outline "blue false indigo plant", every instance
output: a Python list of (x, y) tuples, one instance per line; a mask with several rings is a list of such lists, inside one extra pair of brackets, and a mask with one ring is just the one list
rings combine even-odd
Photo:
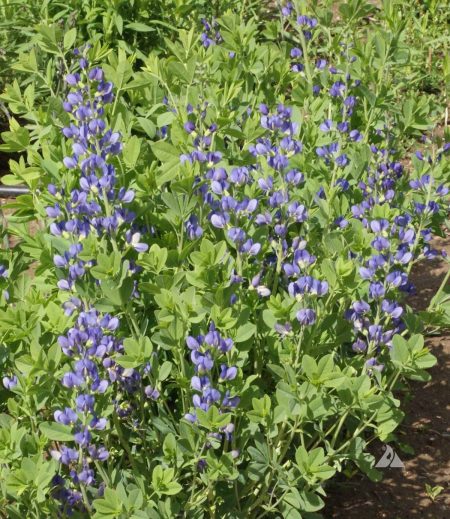
[[(1, 322), (6, 346), (2, 376), (5, 398), (0, 417), (0, 433), (5, 450), (3, 503), (11, 517), (22, 517), (29, 505), (38, 517), (155, 518), (318, 517), (330, 478), (352, 465), (376, 480), (379, 476), (367, 446), (374, 438), (392, 442), (403, 417), (397, 392), (408, 379), (425, 381), (435, 359), (424, 345), (426, 326), (448, 326), (447, 277), (426, 312), (417, 317), (405, 299), (415, 291), (411, 271), (416, 262), (446, 256), (433, 248), (433, 236), (440, 233), (448, 211), (448, 144), (416, 153), (407, 169), (401, 159), (402, 138), (386, 112), (377, 110), (348, 34), (328, 49), (320, 21), (299, 9), (296, 2), (282, 3), (276, 36), (256, 37), (257, 25), (230, 14), (203, 24), (203, 34), (180, 32), (180, 42), (168, 42), (168, 55), (152, 53), (137, 72), (122, 52), (99, 67), (99, 46), (81, 48), (65, 73), (66, 97), (51, 123), (52, 141), (38, 140), (27, 158), (41, 174), (38, 180), (31, 176), (28, 214), (43, 217), (48, 227), (33, 237), (22, 235), (21, 252), (2, 255), (0, 266)], [(17, 178), (26, 178), (25, 162), (10, 162)], [(34, 286), (25, 284), (33, 261)]]

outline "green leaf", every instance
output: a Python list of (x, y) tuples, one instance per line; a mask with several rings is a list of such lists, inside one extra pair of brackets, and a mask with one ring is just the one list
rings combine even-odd
[(181, 485), (173, 480), (174, 474), (174, 470), (170, 468), (165, 470), (161, 465), (157, 465), (154, 469), (152, 475), (152, 484), (153, 488), (158, 494), (169, 495), (174, 495), (180, 492), (182, 489)]
[(182, 489), (181, 485), (178, 483), (174, 481), (171, 482), (166, 484), (164, 490), (161, 491), (162, 494), (169, 495), (175, 495), (179, 493)]
[(318, 367), (316, 361), (310, 356), (306, 354), (303, 356), (302, 363), (302, 367), (303, 371), (308, 378), (309, 379), (313, 379), (317, 372)]
[(153, 244), (147, 253), (141, 255), (141, 256), (137, 263), (145, 269), (153, 272), (159, 274), (164, 267), (166, 263), (168, 255), (168, 250), (165, 248), (160, 248), (158, 244)]
[(29, 132), (26, 128), (22, 127), (18, 127), (13, 131), (6, 131), (1, 134), (2, 139), (5, 143), (0, 145), (0, 150), (8, 152), (20, 152), (26, 150), (30, 143), (30, 137)]
[(51, 423), (44, 422), (39, 425), (40, 432), (45, 435), (48, 439), (56, 441), (74, 441), (74, 435), (72, 431), (72, 428), (66, 425), (54, 422), (55, 423)]
[(97, 519), (114, 518), (119, 517), (122, 512), (122, 504), (115, 490), (108, 488), (105, 489), (104, 497), (100, 499), (96, 499), (93, 504), (96, 512), (93, 519)]
[(315, 512), (323, 508), (325, 503), (321, 497), (317, 494), (309, 491), (304, 490), (300, 492), (299, 500), (300, 504), (300, 509), (305, 512)]
[(255, 334), (256, 330), (256, 325), (253, 323), (249, 322), (239, 327), (237, 330), (236, 336), (234, 340), (237, 343), (241, 343), (246, 341), (252, 337)]
[(71, 49), (74, 44), (76, 40), (77, 35), (77, 31), (76, 28), (71, 29), (65, 33), (64, 37), (64, 41), (63, 45), (66, 52), (70, 49)]
[(141, 146), (141, 139), (135, 135), (133, 135), (126, 141), (124, 147), (123, 152), (123, 156), (125, 163), (129, 168), (133, 168), (136, 164), (139, 157)]
[(135, 368), (141, 365), (142, 365), (142, 361), (134, 356), (126, 355), (123, 355), (115, 357), (115, 361), (121, 366), (127, 369), (130, 368)]
[(437, 359), (434, 355), (430, 353), (425, 349), (423, 350), (417, 355), (416, 355), (414, 359), (414, 363), (418, 368), (423, 369), (428, 369), (432, 367), (437, 363)]
[(177, 449), (177, 442), (175, 437), (173, 433), (169, 433), (165, 438), (163, 444), (163, 451), (165, 456), (169, 458), (175, 456)]
[(170, 361), (166, 361), (159, 367), (158, 374), (158, 380), (163, 381), (167, 379), (171, 372), (172, 368), (172, 364)]
[(180, 151), (174, 146), (165, 141), (158, 141), (150, 145), (154, 154), (162, 163), (174, 161), (176, 159), (178, 164), (180, 160)]
[(149, 138), (153, 139), (156, 133), (156, 127), (152, 121), (148, 119), (142, 117), (138, 117), (137, 120), (142, 129), (147, 135)]
[(390, 351), (390, 355), (393, 362), (397, 367), (404, 368), (408, 362), (409, 356), (409, 350), (407, 341), (403, 337), (399, 335), (395, 335), (393, 338), (393, 345)]
[(143, 23), (137, 22), (132, 22), (125, 25), (125, 29), (129, 29), (138, 32), (154, 32), (156, 29), (147, 25)]
[(105, 279), (101, 284), (101, 288), (103, 293), (105, 297), (109, 302), (115, 306), (125, 306), (129, 301), (132, 293), (134, 289), (134, 284), (132, 278), (126, 278), (119, 287), (115, 281), (109, 279)]
[(172, 112), (165, 112), (167, 113), (160, 114), (157, 118), (157, 125), (159, 128), (170, 125), (176, 118), (176, 115)]

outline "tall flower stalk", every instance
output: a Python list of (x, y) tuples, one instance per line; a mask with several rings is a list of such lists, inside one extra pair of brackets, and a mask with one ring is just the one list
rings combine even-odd
[[(108, 418), (104, 416), (106, 400), (104, 396), (111, 384), (116, 384), (114, 392), (135, 392), (140, 385), (141, 375), (137, 370), (122, 368), (114, 359), (124, 351), (122, 341), (116, 334), (120, 323), (116, 316), (99, 312), (95, 307), (97, 290), (104, 282), (92, 273), (97, 264), (95, 257), (86, 260), (90, 253), (83, 248), (89, 239), (95, 239), (107, 254), (116, 253), (120, 250), (144, 252), (149, 246), (141, 241), (141, 234), (133, 226), (134, 214), (126, 207), (134, 200), (134, 191), (119, 186), (113, 158), (122, 151), (121, 135), (108, 127), (107, 106), (114, 101), (113, 85), (105, 80), (102, 69), (90, 66), (86, 56), (87, 50), (78, 52), (78, 72), (69, 73), (65, 78), (70, 90), (63, 105), (71, 121), (62, 131), (72, 152), (62, 160), (67, 172), (61, 185), (49, 185), (48, 191), (55, 199), (54, 204), (47, 207), (47, 216), (53, 220), (50, 226), (51, 233), (58, 238), (59, 254), (53, 256), (59, 279), (57, 285), (63, 298), (66, 293), (70, 294), (63, 304), (66, 315), (74, 317), (74, 325), (58, 341), (67, 361), (68, 368), (61, 380), (61, 384), (70, 394), (71, 407), (54, 410), (55, 421), (73, 430), (73, 445), (61, 445), (51, 453), (67, 470), (55, 479), (55, 494), (67, 514), (71, 508), (85, 508), (89, 513), (94, 490), (101, 492), (104, 483), (95, 470), (95, 464), (108, 458), (108, 450), (99, 441), (98, 433), (108, 427)], [(121, 261), (125, 277), (132, 277), (135, 271), (132, 261)], [(114, 412), (123, 416), (125, 408), (116, 396)]]

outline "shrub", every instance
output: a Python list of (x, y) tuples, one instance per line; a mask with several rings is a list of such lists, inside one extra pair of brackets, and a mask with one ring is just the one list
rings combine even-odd
[[(407, 379), (426, 381), (435, 359), (424, 345), (424, 319), (441, 326), (449, 323), (444, 287), (437, 294), (431, 312), (419, 319), (404, 302), (411, 290), (410, 269), (419, 260), (438, 256), (429, 241), (439, 233), (447, 212), (448, 144), (412, 158), (412, 172), (406, 171), (396, 150), (400, 135), (385, 112), (389, 95), (374, 94), (363, 82), (361, 60), (350, 39), (334, 41), (328, 28), (287, 2), (259, 42), (257, 23), (229, 13), (217, 20), (205, 20), (203, 32), (180, 30), (179, 41), (168, 41), (165, 55), (150, 53), (137, 73), (124, 52), (110, 53), (106, 63), (101, 45), (81, 45), (65, 71), (64, 100), (51, 99), (52, 112), (31, 112), (35, 127), (10, 120), (11, 131), (3, 135), (6, 151), (27, 150), (27, 157), (12, 161), (8, 184), (27, 183), (31, 191), (11, 204), (10, 231), (21, 238), (20, 246), (5, 252), (0, 273), (3, 291), (0, 326), (3, 338), (4, 412), (0, 417), (3, 453), (1, 473), (3, 506), (10, 516), (143, 517), (315, 517), (324, 504), (326, 481), (352, 463), (374, 480), (380, 477), (366, 446), (375, 438), (389, 443), (404, 415), (394, 391)], [(398, 115), (400, 131), (421, 129), (426, 106), (410, 99)], [(44, 224), (32, 236), (22, 223), (37, 216)], [(2, 99), (13, 104), (11, 91)]]

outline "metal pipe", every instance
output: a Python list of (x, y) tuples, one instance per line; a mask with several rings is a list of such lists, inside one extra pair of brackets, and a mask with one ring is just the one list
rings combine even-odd
[(29, 189), (25, 186), (5, 186), (0, 184), (0, 197), (15, 197), (20, 195), (29, 193)]

